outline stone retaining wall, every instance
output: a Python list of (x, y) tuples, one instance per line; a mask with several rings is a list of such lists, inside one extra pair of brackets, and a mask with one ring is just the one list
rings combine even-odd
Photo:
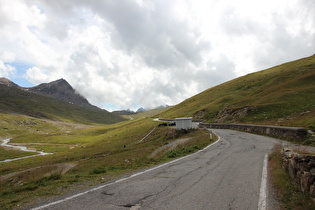
[(201, 123), (200, 122), (199, 127), (204, 128), (209, 128), (226, 129), (230, 129), (242, 131), (259, 134), (263, 135), (267, 135), (278, 138), (282, 139), (295, 140), (303, 140), (305, 139), (307, 134), (307, 130), (303, 129), (304, 128), (288, 127), (275, 126), (263, 125), (258, 125), (238, 124), (213, 124)]
[(292, 152), (290, 149), (283, 149), (282, 152), (283, 162), (283, 166), (289, 174), (291, 178), (300, 188), (303, 193), (305, 193), (309, 194), (312, 200), (315, 201), (315, 156), (311, 155), (303, 155)]

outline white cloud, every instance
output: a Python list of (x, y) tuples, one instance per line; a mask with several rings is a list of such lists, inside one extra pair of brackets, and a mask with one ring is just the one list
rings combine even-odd
[(16, 72), (16, 68), (13, 66), (8, 63), (10, 63), (14, 61), (14, 54), (9, 52), (3, 51), (5, 52), (0, 52), (0, 77), (10, 77), (14, 76)]
[(14, 75), (16, 71), (15, 67), (9, 64), (6, 64), (1, 61), (0, 62), (0, 77), (8, 77)]
[(49, 78), (46, 72), (42, 70), (37, 67), (34, 67), (27, 69), (26, 74), (23, 76), (26, 78), (32, 83), (36, 84), (46, 82), (50, 82), (49, 79)]
[(163, 104), (175, 104), (205, 89), (241, 75), (276, 65), (291, 60), (314, 54), (315, 36), (315, 6), (313, 0), (271, 1), (230, 0), (212, 1), (176, 0), (172, 1), (162, 0), (153, 1), (131, 0), (104, 1), (90, 0), (56, 0), (52, 1), (20, 0), (0, 1), (0, 46), (4, 53), (0, 54), (0, 73), (8, 77), (21, 71), (14, 71), (14, 63), (22, 63), (33, 67), (24, 72), (27, 79), (36, 84), (64, 78), (92, 103), (102, 107), (109, 104), (116, 108), (130, 108), (135, 109), (139, 106), (152, 107)]

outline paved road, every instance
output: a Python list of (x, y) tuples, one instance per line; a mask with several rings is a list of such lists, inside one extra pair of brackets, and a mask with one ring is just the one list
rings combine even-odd
[(231, 209), (258, 209), (259, 198), (262, 176), (263, 163), (265, 155), (277, 140), (271, 138), (230, 130), (213, 130), (220, 136), (220, 140), (206, 149), (200, 152), (162, 166), (159, 166), (153, 170), (148, 170), (143, 173), (136, 174), (121, 180), (103, 185), (91, 191), (85, 192), (80, 195), (47, 206), (39, 209), (73, 209), (77, 210), (84, 209), (135, 209), (179, 209), (183, 210), (202, 209), (216, 209), (220, 210)]

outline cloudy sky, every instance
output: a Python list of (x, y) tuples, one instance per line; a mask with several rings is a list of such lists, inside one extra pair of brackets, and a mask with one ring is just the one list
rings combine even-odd
[(140, 107), (153, 107), (166, 104), (174, 105), (206, 89), (242, 75), (274, 66), (289, 61), (315, 54), (315, 0), (189, 0), (17, 0), (0, 0), (0, 77), (6, 77), (23, 87), (27, 87), (63, 78), (67, 81), (93, 104), (108, 110), (127, 109), (136, 109)]

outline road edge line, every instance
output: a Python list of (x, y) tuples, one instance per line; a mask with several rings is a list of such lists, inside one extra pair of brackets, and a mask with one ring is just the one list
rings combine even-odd
[(258, 206), (258, 210), (266, 210), (267, 204), (267, 178), (268, 172), (267, 174), (268, 158), (268, 154), (265, 154), (263, 162), (263, 166), (261, 182), (260, 188), (259, 199)]

